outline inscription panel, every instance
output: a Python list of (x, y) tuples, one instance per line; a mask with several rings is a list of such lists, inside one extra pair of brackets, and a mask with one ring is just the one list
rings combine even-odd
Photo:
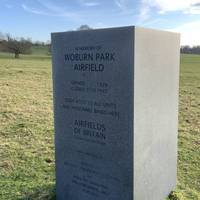
[(133, 104), (132, 100), (133, 90), (133, 28), (121, 29), (90, 31), (83, 31), (52, 34), (54, 103), (56, 158), (57, 199), (62, 200), (66, 199), (75, 200), (130, 200), (133, 196), (133, 135), (132, 118)]

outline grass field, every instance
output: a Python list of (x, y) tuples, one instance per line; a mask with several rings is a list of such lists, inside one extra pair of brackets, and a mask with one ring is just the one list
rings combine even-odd
[[(52, 96), (51, 69), (51, 62), (50, 57), (46, 54), (36, 53), (32, 55), (23, 56), (19, 59), (14, 59), (13, 55), (0, 53), (0, 200), (10, 200), (55, 199), (54, 152), (53, 129)], [(178, 179), (177, 190), (170, 195), (170, 200), (200, 200), (200, 56), (190, 55), (182, 55), (181, 60), (180, 94), (179, 135)]]

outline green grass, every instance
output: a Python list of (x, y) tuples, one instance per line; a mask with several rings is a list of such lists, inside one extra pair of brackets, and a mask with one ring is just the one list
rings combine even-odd
[[(54, 150), (53, 129), (52, 96), (51, 65), (50, 57), (45, 52), (36, 54), (23, 56), (19, 59), (14, 59), (12, 54), (0, 53), (0, 200), (8, 200), (55, 199)], [(180, 85), (180, 104), (179, 125), (179, 146), (178, 169), (178, 182), (176, 191), (170, 195), (170, 200), (200, 200), (200, 56), (188, 55), (182, 55), (181, 60)]]
[(47, 46), (43, 46), (39, 45), (40, 46), (32, 46), (31, 50), (32, 54), (39, 55), (49, 55), (49, 51)]
[(179, 119), (179, 147), (178, 151), (179, 155), (178, 160), (178, 182), (177, 193), (181, 193), (183, 197), (182, 199), (200, 200), (200, 56), (194, 55), (182, 55), (181, 60), (180, 82)]
[(49, 199), (53, 195), (55, 178), (54, 177), (54, 153), (53, 130), (52, 105), (51, 66), (51, 62), (49, 57), (41, 56), (35, 59), (30, 56), (22, 56), (21, 59), (5, 58), (2, 59), (0, 54), (0, 138), (0, 200), (7, 199)]

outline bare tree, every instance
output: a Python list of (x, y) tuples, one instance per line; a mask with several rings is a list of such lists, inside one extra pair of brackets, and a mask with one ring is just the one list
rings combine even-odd
[(9, 34), (6, 34), (5, 39), (4, 38), (1, 42), (1, 47), (3, 51), (7, 52), (14, 53), (15, 57), (15, 58), (19, 58), (19, 55), (22, 54), (30, 54), (31, 52), (31, 48), (32, 44), (30, 39), (21, 38), (19, 39), (11, 37)]
[(0, 51), (4, 50), (3, 49), (3, 44), (2, 46), (4, 38), (3, 32), (2, 34), (0, 31)]

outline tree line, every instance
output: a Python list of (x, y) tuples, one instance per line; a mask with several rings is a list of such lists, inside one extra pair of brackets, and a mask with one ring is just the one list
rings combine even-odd
[(192, 46), (194, 47), (186, 46), (181, 46), (181, 53), (190, 54), (200, 54), (200, 46)]
[[(14, 37), (9, 34), (4, 34), (0, 32), (0, 52), (6, 52), (13, 53), (15, 57), (15, 58), (19, 58), (19, 55), (22, 54), (31, 54), (31, 50), (32, 46), (46, 46), (48, 49), (49, 54), (51, 51), (51, 46), (50, 41), (47, 41), (47, 43), (42, 42), (38, 41), (37, 41), (33, 43), (30, 38), (22, 38), (24, 37), (18, 38)], [(87, 30), (92, 29), (87, 25), (82, 25), (76, 30)]]
[[(19, 55), (22, 54), (31, 54), (31, 50), (32, 46), (45, 46), (47, 47), (49, 52), (51, 51), (50, 45), (51, 47), (50, 41), (46, 43), (38, 41), (34, 42), (32, 42), (30, 38), (22, 38), (24, 37), (18, 38), (13, 37), (9, 34), (4, 34), (0, 33), (0, 51), (2, 52), (6, 52), (13, 53), (15, 58), (19, 58)], [(194, 47), (186, 46), (181, 46), (180, 52), (182, 53), (189, 54), (199, 54), (200, 56), (200, 46), (192, 46)], [(86, 30), (91, 29), (88, 25), (82, 25), (76, 30)]]

